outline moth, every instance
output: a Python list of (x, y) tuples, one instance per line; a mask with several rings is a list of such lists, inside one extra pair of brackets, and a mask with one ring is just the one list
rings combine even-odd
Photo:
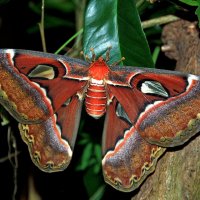
[(183, 144), (200, 130), (200, 82), (198, 76), (172, 71), (124, 66), (111, 66), (107, 64), (109, 56), (96, 58), (94, 52), (90, 62), (64, 56), (25, 50), (3, 49), (0, 53), (0, 103), (19, 123), (19, 128), (22, 139), (28, 146), (31, 158), (34, 164), (43, 171), (48, 172), (62, 171), (67, 167), (71, 159), (78, 129), (83, 103), (88, 114), (97, 119), (105, 114), (105, 121), (102, 140), (102, 168), (105, 181), (118, 190), (128, 192), (137, 188), (155, 168), (158, 159), (165, 151), (166, 147), (171, 147)]

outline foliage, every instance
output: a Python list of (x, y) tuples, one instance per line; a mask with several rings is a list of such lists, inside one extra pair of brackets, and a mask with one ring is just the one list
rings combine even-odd
[[(123, 63), (124, 65), (143, 66), (153, 67), (153, 63), (151, 57), (149, 48), (143, 31), (141, 27), (139, 16), (134, 1), (124, 0), (112, 0), (110, 1), (104, 0), (102, 1), (94, 0), (89, 2), (86, 12), (85, 17), (84, 36), (83, 41), (85, 54), (89, 54), (88, 50), (92, 47), (95, 49), (97, 56), (102, 55), (107, 49), (110, 45), (112, 47), (110, 61), (112, 63), (119, 60), (123, 55), (126, 59)], [(147, 59), (142, 59), (145, 57)]]
[[(156, 2), (152, 5), (149, 1), (141, 0), (132, 1), (128, 0), (89, 0), (86, 5), (84, 0), (45, 0), (45, 32), (48, 51), (55, 52), (64, 42), (70, 38), (77, 32), (82, 33), (81, 28), (83, 29), (83, 45), (76, 40), (74, 43), (70, 42), (64, 51), (80, 49), (84, 49), (85, 54), (91, 55), (90, 48), (93, 47), (97, 56), (104, 55), (108, 47), (113, 46), (110, 55), (110, 63), (114, 63), (124, 56), (126, 59), (120, 64), (127, 65), (145, 67), (158, 67), (167, 65), (163, 62), (164, 56), (160, 50), (161, 42), (160, 38), (163, 25), (159, 23), (142, 30), (142, 22), (149, 20), (160, 19), (170, 14), (180, 17), (184, 15), (187, 20), (196, 19), (196, 15), (200, 20), (200, 0), (191, 0), (167, 1)], [(54, 179), (61, 181), (61, 184), (53, 183), (54, 187), (58, 188), (58, 192), (40, 185), (41, 195), (48, 197), (47, 199), (53, 199), (73, 194), (74, 198), (91, 199), (110, 199), (116, 197), (116, 199), (130, 199), (134, 194), (126, 194), (118, 192), (106, 185), (103, 180), (101, 169), (101, 136), (103, 125), (103, 119), (98, 122), (94, 121), (83, 113), (82, 120), (72, 162), (66, 172), (63, 172), (63, 177), (55, 178), (56, 175), (44, 175), (38, 171), (41, 182), (43, 178), (51, 189), (47, 180), (51, 179), (51, 185)], [(41, 50), (41, 44), (39, 34), (39, 29), (37, 24), (40, 20), (41, 10), (41, 1), (16, 1), (11, 2), (4, 0), (0, 2), (0, 31), (0, 40), (1, 48), (7, 47), (16, 48), (24, 48), (28, 49)], [(5, 130), (8, 117), (3, 113), (6, 113), (0, 109), (3, 128), (1, 127), (0, 131)], [(12, 13), (16, 17), (11, 20), (7, 18), (7, 13)], [(83, 193), (73, 193), (71, 187), (75, 187)], [(84, 18), (80, 8), (86, 6)], [(64, 177), (64, 173), (68, 173), (67, 180), (60, 180)], [(25, 164), (27, 162), (21, 162), (21, 169)], [(23, 147), (23, 151), (27, 151), (26, 147)], [(81, 47), (76, 47), (77, 42)], [(13, 122), (8, 125), (13, 127)], [(32, 174), (36, 173), (34, 168)], [(28, 154), (25, 154), (26, 161)], [(8, 27), (4, 26), (6, 22)], [(17, 135), (16, 129), (13, 129)], [(29, 161), (29, 165), (33, 164)], [(26, 19), (29, 19), (27, 24)], [(166, 64), (169, 65), (169, 60)], [(18, 177), (20, 180), (20, 173)]]

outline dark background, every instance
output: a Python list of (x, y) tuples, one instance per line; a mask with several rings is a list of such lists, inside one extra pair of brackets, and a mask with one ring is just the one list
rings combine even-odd
[[(70, 165), (64, 172), (48, 174), (40, 171), (32, 162), (29, 155), (27, 147), (22, 141), (20, 137), (16, 121), (9, 116), (10, 123), (9, 125), (0, 127), (0, 162), (4, 158), (8, 159), (0, 164), (0, 191), (3, 199), (12, 199), (14, 187), (17, 187), (16, 199), (31, 199), (30, 196), (34, 188), (42, 199), (89, 199), (85, 185), (84, 178), (89, 171), (77, 171), (76, 168), (79, 164), (81, 155), (85, 147), (78, 143), (75, 147), (74, 154)], [(38, 7), (40, 1), (18, 0), (0, 0), (0, 48), (6, 48), (25, 49), (42, 51), (41, 39), (37, 23), (40, 21), (40, 12), (33, 9), (32, 3)], [(47, 6), (45, 18), (53, 17), (57, 17), (57, 22), (46, 21), (45, 31), (47, 47), (48, 52), (54, 52), (69, 38), (76, 32), (76, 25), (77, 21), (75, 15), (76, 6), (74, 1), (69, 1), (69, 7), (66, 12)], [(141, 11), (141, 16), (143, 20), (153, 17), (159, 11), (160, 16), (167, 12), (184, 16), (182, 9), (178, 9), (173, 3), (173, 1), (162, 1), (157, 5), (151, 5), (144, 10), (147, 12)], [(97, 121), (87, 116), (83, 109), (82, 118), (84, 121), (81, 131), (86, 132), (91, 135), (93, 142), (100, 144), (103, 125), (103, 118), (97, 122)], [(130, 199), (136, 191), (129, 193), (125, 193), (119, 192), (109, 186), (104, 184), (102, 173), (98, 173), (91, 181), (101, 183), (105, 189), (102, 199)], [(156, 46), (162, 44), (160, 38), (162, 26), (158, 26), (151, 29), (145, 30), (150, 44), (151, 50)], [(8, 157), (9, 146), (12, 153), (17, 150), (13, 146), (12, 140), (7, 138), (8, 126), (12, 126), (12, 132), (16, 140), (18, 154), (17, 159), (17, 170), (16, 163), (13, 157), (9, 160)], [(156, 65), (160, 68), (169, 68), (173, 69), (175, 64), (173, 61), (169, 61), (161, 52)], [(194, 15), (188, 13), (189, 19), (196, 19)], [(73, 49), (73, 42), (67, 47)], [(81, 134), (79, 134), (77, 140), (78, 142), (81, 138)]]

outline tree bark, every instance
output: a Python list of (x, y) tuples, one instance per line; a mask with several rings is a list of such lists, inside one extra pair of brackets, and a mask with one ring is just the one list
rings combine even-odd
[[(178, 147), (172, 148), (168, 148), (166, 153), (160, 159), (157, 165), (155, 172), (150, 176), (147, 179), (140, 188), (137, 194), (132, 197), (132, 200), (199, 200), (200, 198), (200, 138), (199, 133), (183, 145)], [(162, 38), (164, 45), (162, 49), (168, 57), (177, 61), (176, 66), (176, 70), (183, 71), (189, 73), (200, 75), (200, 47), (199, 32), (196, 27), (196, 23), (192, 23), (184, 20), (180, 20), (165, 26), (163, 30)]]

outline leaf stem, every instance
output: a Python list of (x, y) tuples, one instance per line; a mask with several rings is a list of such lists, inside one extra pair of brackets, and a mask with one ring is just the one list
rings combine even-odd
[(57, 54), (62, 50), (66, 47), (64, 46), (66, 46), (75, 38), (83, 32), (83, 28), (81, 29), (70, 38), (54, 53)]
[(167, 15), (162, 17), (151, 19), (152, 20), (147, 20), (142, 22), (142, 27), (143, 29), (152, 27), (152, 26), (164, 24), (174, 21), (179, 20), (177, 19), (181, 19), (180, 18), (173, 15)]
[(41, 13), (41, 20), (39, 24), (38, 22), (41, 37), (42, 43), (42, 47), (44, 52), (47, 52), (46, 43), (45, 39), (44, 26), (44, 10), (45, 0), (42, 0)]

